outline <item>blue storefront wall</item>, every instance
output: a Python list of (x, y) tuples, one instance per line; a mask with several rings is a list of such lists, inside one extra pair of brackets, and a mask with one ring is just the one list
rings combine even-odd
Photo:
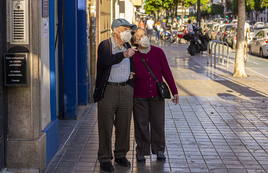
[[(50, 96), (51, 118), (51, 122), (44, 130), (47, 136), (46, 147), (47, 163), (50, 161), (58, 150), (59, 146), (59, 119), (76, 119), (76, 112), (78, 105), (84, 105), (88, 104), (89, 100), (88, 62), (87, 31), (87, 0), (49, 0), (49, 12), (50, 46), (49, 44), (50, 52)], [(55, 28), (55, 18), (58, 15), (57, 21), (58, 19), (57, 28)], [(58, 45), (58, 55), (55, 54), (56, 45)], [(59, 7), (55, 10), (55, 3)], [(56, 71), (58, 71), (58, 75), (56, 75)]]
[(77, 0), (69, 0), (67, 1), (65, 0), (63, 5), (64, 7), (63, 20), (64, 24), (63, 29), (64, 44), (63, 48), (64, 52), (64, 64), (63, 68), (64, 76), (64, 109), (65, 107), (64, 114), (64, 119), (76, 119), (76, 112), (78, 104), (78, 84), (77, 61), (77, 4)]
[(56, 70), (55, 49), (55, 0), (50, 0), (49, 3), (49, 33), (50, 33), (49, 37), (49, 41), (50, 59), (49, 57), (50, 65), (49, 64), (50, 72), (50, 103), (51, 117), (51, 121), (48, 125), (44, 130), (46, 134), (46, 162), (48, 163), (53, 157), (57, 151), (59, 146), (59, 135), (58, 122), (56, 108), (56, 74)]
[(87, 47), (87, 9), (86, 0), (77, 0), (67, 1), (59, 0), (58, 7), (59, 29), (59, 89), (60, 87), (59, 98), (60, 112), (64, 112), (63, 119), (76, 119), (76, 112), (78, 105), (84, 105), (88, 104), (89, 100), (89, 92), (88, 69), (87, 54), (88, 56)]

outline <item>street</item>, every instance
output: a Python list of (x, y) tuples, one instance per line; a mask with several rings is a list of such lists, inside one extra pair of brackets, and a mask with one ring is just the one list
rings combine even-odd
[[(247, 70), (250, 77), (246, 79), (236, 79), (232, 78), (231, 72), (220, 66), (215, 69), (207, 64), (208, 58), (205, 53), (203, 55), (189, 56), (186, 50), (186, 45), (168, 45), (161, 45), (166, 54), (179, 90), (180, 100), (179, 105), (175, 105), (169, 101), (166, 101), (166, 152), (167, 158), (166, 162), (157, 162), (155, 156), (148, 157), (145, 164), (137, 163), (135, 157), (135, 146), (133, 124), (131, 131), (131, 147), (127, 157), (131, 160), (132, 167), (128, 169), (115, 165), (115, 172), (151, 173), (188, 172), (243, 173), (264, 172), (268, 172), (268, 101), (267, 97), (268, 93), (268, 80), (258, 73), (268, 71), (264, 68), (268, 60), (255, 57), (251, 57), (247, 66), (258, 72)], [(100, 172), (99, 165), (97, 159), (98, 139), (96, 105), (90, 105), (83, 113), (72, 135), (63, 148), (54, 158), (46, 170), (46, 173), (87, 173)]]
[[(268, 58), (264, 57), (260, 57), (255, 55), (248, 54), (248, 57), (246, 65), (247, 69), (253, 72), (257, 73), (265, 78), (268, 78)], [(231, 56), (234, 61), (235, 54), (235, 51), (233, 50), (232, 49)]]
[(268, 59), (266, 58), (256, 56), (252, 55), (249, 55), (249, 58), (247, 63), (246, 66), (248, 68), (255, 71), (256, 72), (263, 75), (264, 77), (268, 78)]

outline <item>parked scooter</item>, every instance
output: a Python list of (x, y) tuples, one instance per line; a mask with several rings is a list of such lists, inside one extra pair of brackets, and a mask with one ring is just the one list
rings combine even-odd
[(189, 33), (184, 36), (184, 39), (191, 42), (187, 49), (190, 55), (193, 56), (195, 56), (194, 55), (207, 50), (207, 48), (209, 40), (205, 35), (203, 35), (200, 28), (195, 27), (194, 29), (194, 33)]
[(161, 37), (161, 39), (165, 41), (169, 41), (172, 35), (170, 31), (169, 30), (165, 30), (160, 33)]

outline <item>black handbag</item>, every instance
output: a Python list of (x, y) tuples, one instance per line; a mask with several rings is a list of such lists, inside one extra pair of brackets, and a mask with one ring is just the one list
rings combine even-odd
[(164, 99), (170, 99), (171, 97), (171, 95), (168, 87), (165, 82), (163, 82), (159, 81), (149, 66), (146, 62), (144, 58), (141, 59), (141, 60), (148, 71), (153, 78), (156, 82), (158, 92), (160, 97)]

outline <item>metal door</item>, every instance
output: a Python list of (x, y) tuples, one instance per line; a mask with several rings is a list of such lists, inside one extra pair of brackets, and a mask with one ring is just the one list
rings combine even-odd
[(3, 77), (3, 67), (2, 60), (5, 48), (6, 40), (5, 41), (6, 36), (5, 27), (5, 10), (6, 4), (5, 6), (6, 1), (5, 0), (3, 1), (1, 0), (0, 3), (0, 45), (0, 172), (5, 165), (5, 145), (6, 129), (5, 124), (6, 126), (6, 118), (4, 102), (4, 96)]
[[(0, 86), (0, 172), (1, 170), (4, 166), (5, 152), (5, 121), (4, 114), (5, 110), (4, 112), (3, 99), (3, 90), (2, 86)], [(1, 82), (3, 82), (1, 78), (0, 76), (0, 83), (2, 85), (3, 83)], [(0, 62), (0, 69), (2, 69), (1, 65), (2, 65)], [(1, 72), (0, 71), (0, 75), (1, 77), (2, 76)]]

